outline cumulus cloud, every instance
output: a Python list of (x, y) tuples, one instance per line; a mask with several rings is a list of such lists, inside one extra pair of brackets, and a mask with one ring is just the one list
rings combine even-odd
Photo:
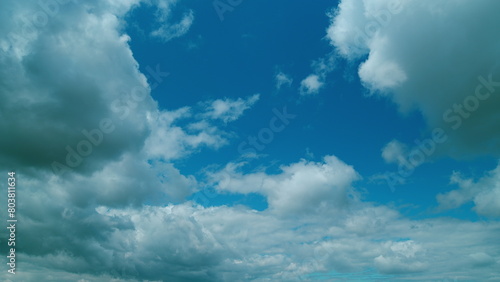
[[(223, 178), (222, 185), (215, 186), (220, 190), (246, 194), (251, 193), (259, 193), (267, 197), (268, 204), (273, 211), (280, 214), (304, 214), (345, 207), (348, 203), (349, 195), (352, 191), (350, 186), (353, 181), (357, 180), (359, 176), (352, 167), (345, 164), (334, 156), (326, 156), (322, 163), (308, 162), (304, 160), (297, 163), (281, 167), (282, 174), (268, 175), (263, 172), (242, 175), (236, 171), (242, 164), (228, 164), (224, 170), (212, 176), (216, 181)], [(228, 174), (230, 178), (230, 183), (226, 179)]]
[(225, 123), (237, 120), (244, 112), (255, 104), (259, 100), (260, 96), (259, 94), (255, 94), (250, 96), (245, 99), (239, 98), (235, 100), (227, 98), (223, 99), (219, 99), (206, 103), (206, 108), (205, 113), (202, 115), (211, 119), (217, 119), (221, 120)]
[(339, 55), (352, 61), (360, 62), (358, 73), (362, 82), (372, 93), (390, 97), (404, 113), (415, 108), (422, 113), (430, 129), (438, 127), (446, 129), (450, 140), (438, 150), (455, 157), (492, 153), (499, 156), (500, 136), (497, 131), (500, 121), (495, 109), (500, 105), (500, 98), (492, 93), (499, 92), (500, 80), (500, 52), (498, 48), (500, 41), (498, 37), (492, 35), (500, 23), (494, 12), (500, 8), (498, 2), (488, 0), (476, 2), (456, 1), (450, 2), (410, 1), (390, 0), (368, 1), (343, 0), (331, 15), (332, 22), (327, 31), (327, 37)]
[[(0, 79), (0, 98), (3, 102), (0, 106), (0, 134), (10, 137), (0, 139), (0, 162), (4, 167), (8, 165), (47, 168), (55, 161), (67, 165), (65, 160), (69, 150), (77, 150), (76, 146), (87, 137), (83, 132), (98, 129), (103, 120), (109, 121), (113, 129), (98, 146), (93, 147), (92, 156), (74, 170), (90, 171), (107, 160), (118, 158), (124, 150), (139, 150), (149, 131), (146, 125), (146, 114), (155, 109), (155, 104), (149, 95), (149, 86), (144, 75), (138, 71), (138, 66), (128, 46), (129, 37), (119, 32), (121, 25), (119, 18), (125, 12), (121, 3), (108, 2), (99, 4), (99, 12), (91, 13), (86, 8), (71, 1), (52, 7), (54, 15), (48, 14), (34, 1), (21, 5), (5, 0), (2, 4), (2, 36), (0, 40), (0, 68), (2, 73)], [(136, 114), (124, 115), (120, 110), (127, 107), (127, 102), (134, 105)], [(132, 90), (141, 93), (140, 103), (132, 99)]]
[[(19, 249), (25, 268), (19, 275), (26, 281), (45, 279), (69, 280), (79, 273), (78, 278), (99, 281), (115, 278), (127, 281), (142, 280), (195, 281), (234, 281), (246, 275), (256, 278), (269, 277), (275, 280), (295, 280), (306, 279), (310, 273), (327, 272), (331, 279), (342, 277), (347, 272), (358, 278), (366, 277), (368, 270), (386, 274), (415, 275), (424, 280), (432, 278), (459, 275), (465, 279), (489, 278), (497, 267), (500, 248), (496, 243), (499, 225), (495, 222), (477, 223), (448, 219), (410, 220), (403, 218), (396, 210), (363, 202), (352, 190), (351, 184), (358, 176), (355, 170), (333, 156), (326, 156), (322, 162), (301, 161), (283, 166), (278, 174), (236, 172), (241, 165), (231, 163), (223, 170), (232, 177), (218, 188), (229, 192), (246, 193), (257, 191), (267, 196), (270, 208), (261, 212), (241, 206), (203, 207), (190, 202), (164, 205), (170, 200), (163, 195), (189, 194), (186, 188), (196, 190), (197, 183), (193, 177), (185, 177), (169, 164), (161, 165), (138, 161), (138, 155), (132, 155), (110, 164), (105, 170), (92, 176), (76, 175), (71, 179), (62, 179), (49, 173), (32, 177), (23, 174), (23, 200), (19, 204), (19, 220), (24, 223), (18, 239), (26, 242)], [(219, 172), (212, 176), (216, 182)], [(356, 276), (355, 272), (361, 272), (363, 276)], [(3, 272), (1, 278), (7, 278)]]
[[(116, 173), (122, 173), (121, 177), (131, 173), (136, 168), (130, 170), (116, 169), (107, 182), (103, 182), (104, 176), (95, 176), (95, 183), (63, 182), (49, 175), (44, 179), (25, 178), (25, 201), (21, 202), (19, 218), (24, 224), (19, 239), (26, 243), (18, 250), (22, 252), (23, 264), (28, 268), (19, 273), (29, 282), (56, 276), (60, 280), (69, 280), (76, 272), (90, 280), (117, 278), (124, 280), (213, 281), (234, 281), (246, 275), (256, 278), (269, 277), (275, 280), (292, 280), (306, 279), (308, 274), (322, 271), (332, 279), (342, 277), (346, 271), (358, 278), (365, 277), (370, 269), (386, 274), (418, 274), (420, 279), (427, 280), (433, 277), (447, 277), (459, 275), (465, 279), (489, 278), (496, 271), (500, 249), (496, 243), (499, 223), (477, 223), (445, 219), (433, 219), (416, 221), (405, 219), (395, 210), (382, 206), (376, 206), (353, 199), (349, 205), (333, 211), (313, 213), (300, 217), (278, 217), (272, 209), (260, 212), (241, 206), (202, 207), (189, 202), (175, 205), (112, 205), (106, 194)], [(328, 160), (324, 163), (290, 164), (284, 171), (298, 165), (309, 165), (316, 178), (338, 178), (337, 183), (349, 181), (340, 170), (330, 176), (329, 167), (336, 161)], [(125, 177), (116, 187), (126, 185), (131, 193), (134, 187), (139, 190), (143, 187), (163, 187), (156, 183), (140, 186), (137, 182), (127, 185)], [(280, 175), (276, 178), (291, 178), (281, 184), (301, 183), (299, 175)], [(118, 190), (112, 195), (133, 198), (138, 197)], [(262, 180), (254, 176), (253, 181), (246, 180), (249, 185), (259, 186)], [(142, 178), (130, 176), (136, 179), (156, 179), (145, 173)], [(309, 188), (307, 181), (302, 183), (304, 192)], [(107, 188), (95, 199), (91, 195)], [(364, 276), (356, 276), (355, 272), (362, 272)], [(270, 179), (274, 175), (264, 175)], [(3, 272), (0, 277), (7, 278)]]
[(457, 208), (469, 202), (474, 202), (474, 209), (478, 214), (493, 217), (500, 217), (500, 166), (497, 166), (495, 169), (489, 172), (484, 176), (476, 181), (470, 178), (465, 178), (457, 172), (452, 175), (451, 180), (451, 184), (459, 185), (459, 189), (450, 191), (446, 193), (437, 195), (437, 199), (442, 209), (450, 209)]

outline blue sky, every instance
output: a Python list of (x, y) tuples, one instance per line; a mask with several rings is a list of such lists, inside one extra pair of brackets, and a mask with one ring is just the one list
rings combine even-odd
[[(500, 195), (499, 72), (498, 1), (341, 0), (297, 1), (196, 0), (55, 1), (19, 3), (10, 0), (0, 5), (0, 98), (0, 133), (0, 169), (3, 174), (15, 169), (20, 182), (18, 217), (24, 228), (18, 230), (18, 272), (15, 277), (5, 271), (0, 276), (4, 281), (38, 281), (42, 280), (125, 281), (398, 281), (410, 279), (426, 281), (498, 280), (500, 259)], [(4, 233), (0, 248), (7, 253)]]
[[(180, 164), (181, 170), (192, 174), (208, 165), (225, 163), (239, 157), (237, 146), (249, 136), (255, 135), (268, 124), (273, 108), (287, 107), (289, 112), (298, 116), (286, 130), (277, 134), (273, 142), (262, 151), (262, 157), (249, 164), (249, 168), (268, 166), (272, 169), (301, 158), (317, 161), (324, 155), (333, 154), (352, 165), (366, 178), (358, 184), (369, 192), (365, 196), (367, 200), (385, 203), (394, 202), (401, 206), (407, 204), (418, 205), (409, 215), (434, 216), (428, 209), (436, 205), (435, 197), (436, 193), (448, 191), (449, 176), (453, 170), (468, 171), (479, 177), (483, 171), (497, 166), (495, 158), (476, 159), (458, 162), (441, 158), (418, 169), (405, 185), (392, 191), (385, 181), (370, 181), (370, 176), (396, 169), (392, 166), (386, 165), (380, 155), (382, 147), (394, 138), (411, 144), (416, 139), (427, 137), (425, 121), (417, 110), (401, 115), (396, 105), (388, 99), (373, 96), (361, 84), (354, 65), (366, 59), (362, 58), (349, 63), (338, 56), (320, 94), (309, 97), (300, 97), (299, 92), (300, 81), (311, 73), (313, 62), (334, 54), (324, 32), (330, 21), (325, 12), (333, 10), (332, 1), (317, 1), (313, 3), (276, 1), (270, 3), (254, 1), (241, 3), (232, 11), (222, 12), (223, 20), (218, 17), (215, 8), (207, 8), (207, 3), (187, 2), (175, 8), (179, 15), (188, 8), (196, 11), (196, 18), (186, 35), (166, 43), (143, 36), (157, 7), (144, 5), (131, 12), (128, 18), (127, 34), (134, 38), (130, 43), (134, 56), (142, 66), (154, 66), (159, 64), (171, 76), (151, 93), (161, 108), (172, 109), (195, 104), (202, 100), (245, 97), (257, 93), (261, 94), (259, 101), (247, 114), (231, 125), (235, 135), (228, 146), (215, 150), (202, 151)], [(276, 75), (280, 72), (288, 76), (293, 82), (276, 90)], [(231, 204), (231, 197), (227, 203), (220, 199), (216, 200), (217, 204)], [(259, 203), (247, 202), (252, 207), (259, 207)]]

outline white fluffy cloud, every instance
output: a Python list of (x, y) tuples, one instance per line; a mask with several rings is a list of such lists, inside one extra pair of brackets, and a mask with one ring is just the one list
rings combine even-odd
[(242, 175), (235, 170), (242, 164), (230, 164), (222, 171), (211, 176), (218, 183), (217, 188), (223, 191), (246, 194), (251, 193), (259, 193), (266, 196), (271, 210), (282, 215), (288, 215), (307, 214), (311, 212), (325, 212), (334, 209), (343, 208), (348, 204), (349, 196), (352, 192), (351, 183), (359, 177), (352, 167), (345, 164), (334, 156), (326, 156), (322, 163), (308, 162), (304, 160), (297, 163), (281, 167), (282, 174), (268, 175), (263, 172)]
[(358, 73), (365, 86), (373, 93), (389, 96), (404, 112), (415, 108), (421, 112), (431, 128), (440, 127), (446, 130), (450, 140), (438, 150), (456, 157), (461, 157), (465, 155), (492, 153), (499, 156), (500, 136), (497, 129), (500, 123), (496, 110), (500, 104), (500, 99), (496, 93), (500, 91), (500, 53), (499, 48), (500, 38), (494, 35), (500, 23), (496, 13), (500, 8), (498, 1), (487, 0), (474, 2), (464, 1), (417, 1), (385, 0), (367, 1), (343, 0), (336, 11), (331, 14), (332, 22), (327, 32), (327, 37), (340, 55), (353, 61), (362, 59)]
[(465, 178), (458, 173), (454, 173), (451, 178), (451, 183), (459, 186), (459, 189), (448, 192), (444, 194), (440, 194), (436, 197), (442, 209), (450, 209), (459, 207), (469, 202), (474, 202), (474, 209), (478, 214), (493, 217), (500, 217), (500, 166), (496, 166), (498, 167), (489, 172), (484, 176), (476, 181), (473, 179)]

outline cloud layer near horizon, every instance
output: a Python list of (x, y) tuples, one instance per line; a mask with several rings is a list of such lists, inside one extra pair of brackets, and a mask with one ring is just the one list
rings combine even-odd
[[(34, 179), (22, 176), (24, 190), (19, 219), (25, 225), (19, 234), (19, 241), (25, 242), (19, 258), (24, 264), (49, 269), (64, 277), (71, 277), (71, 273), (84, 273), (98, 277), (102, 275), (134, 280), (203, 281), (234, 281), (242, 278), (261, 280), (265, 277), (293, 281), (306, 278), (309, 273), (326, 271), (345, 272), (358, 272), (375, 267), (379, 273), (386, 275), (423, 275), (423, 280), (435, 277), (490, 277), (499, 262), (500, 248), (495, 244), (500, 226), (496, 222), (478, 223), (446, 219), (411, 220), (405, 218), (394, 209), (367, 203), (343, 193), (334, 193), (334, 198), (325, 197), (324, 189), (353, 189), (349, 183), (356, 177), (352, 169), (331, 156), (320, 163), (306, 163), (302, 161), (282, 168), (279, 174), (258, 173), (235, 177), (228, 186), (238, 190), (256, 186), (262, 189), (277, 189), (276, 193), (264, 192), (272, 208), (260, 212), (241, 206), (202, 207), (191, 202), (168, 206), (150, 200), (165, 194), (170, 187), (197, 187), (193, 180), (185, 179), (184, 183), (163, 183), (152, 175), (156, 169), (164, 173), (172, 168), (158, 167), (152, 171), (146, 164), (138, 165), (136, 161), (126, 160), (108, 166), (106, 170), (92, 177), (78, 176), (64, 181), (57, 177), (48, 175)], [(301, 201), (305, 197), (287, 189), (292, 186), (299, 194), (305, 191), (304, 181), (317, 184), (307, 194), (308, 201)], [(33, 281), (35, 274), (25, 269), (19, 275)], [(170, 180), (181, 177), (175, 172), (164, 179)], [(281, 205), (284, 201), (301, 205)], [(136, 182), (140, 179), (149, 179), (149, 182)], [(346, 169), (351, 171), (351, 175), (342, 173)], [(309, 178), (303, 179), (300, 174), (307, 174)]]

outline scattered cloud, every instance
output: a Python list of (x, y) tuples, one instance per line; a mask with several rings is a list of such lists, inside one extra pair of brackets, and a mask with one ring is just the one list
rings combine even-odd
[(225, 99), (219, 99), (206, 103), (206, 109), (203, 115), (204, 116), (211, 119), (217, 119), (221, 120), (225, 123), (231, 122), (237, 120), (244, 112), (255, 104), (260, 98), (260, 94), (255, 94), (250, 96), (245, 99), (239, 98), (235, 100), (227, 98)]
[(165, 42), (169, 41), (175, 38), (180, 37), (187, 33), (194, 21), (194, 13), (191, 9), (188, 13), (184, 14), (182, 18), (178, 23), (172, 24), (167, 23), (162, 20), (160, 21), (161, 27), (151, 32), (151, 36), (157, 37), (161, 39)]
[[(208, 147), (213, 149), (217, 149), (227, 144), (228, 142), (227, 138), (230, 134), (205, 121), (201, 120), (193, 119), (192, 109), (188, 107), (184, 107), (173, 111), (167, 111), (165, 110), (153, 113), (149, 117), (149, 121), (151, 133), (145, 141), (144, 149), (149, 158), (155, 159), (158, 158), (167, 161), (176, 160), (187, 156), (203, 147)], [(181, 126), (177, 124), (181, 121), (187, 121), (187, 125)]]
[(184, 35), (188, 32), (194, 21), (194, 12), (190, 10), (184, 13), (179, 21), (175, 23), (172, 22), (172, 18), (174, 14), (173, 11), (179, 0), (142, 0), (141, 2), (147, 5), (153, 5), (156, 9), (155, 17), (156, 23), (158, 27), (150, 32), (151, 36), (156, 37), (160, 39), (165, 42), (169, 41), (175, 38), (180, 37)]
[(382, 156), (385, 162), (389, 163), (393, 163), (400, 164), (406, 162), (406, 160), (408, 153), (408, 149), (406, 145), (397, 140), (392, 140), (392, 141), (385, 145), (383, 149), (382, 150)]
[(442, 209), (450, 209), (457, 208), (469, 202), (474, 202), (474, 210), (481, 215), (493, 217), (500, 217), (500, 165), (493, 170), (489, 172), (484, 176), (476, 181), (473, 179), (465, 178), (460, 174), (456, 172), (451, 176), (451, 184), (456, 184), (460, 188), (437, 196), (437, 199)]
[(301, 81), (301, 85), (299, 90), (301, 95), (306, 95), (317, 94), (324, 84), (321, 80), (319, 76), (315, 74), (311, 74), (303, 80)]
[(314, 71), (314, 72), (301, 81), (299, 92), (302, 95), (310, 95), (319, 93), (319, 90), (325, 85), (326, 77), (329, 73), (333, 71), (335, 66), (335, 61), (336, 59), (334, 54), (329, 54), (325, 56), (314, 61), (313, 61), (311, 65)]

